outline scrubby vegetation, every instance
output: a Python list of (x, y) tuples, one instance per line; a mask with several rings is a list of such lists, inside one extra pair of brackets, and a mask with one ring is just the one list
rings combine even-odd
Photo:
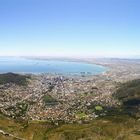
[(122, 84), (120, 88), (118, 89), (114, 95), (115, 97), (122, 101), (126, 101), (130, 99), (140, 99), (140, 79), (136, 80), (130, 81), (129, 82)]
[(54, 105), (58, 103), (56, 99), (55, 99), (50, 95), (45, 95), (43, 98), (44, 101), (46, 105)]
[(0, 82), (1, 86), (3, 84), (11, 83), (21, 86), (26, 86), (28, 83), (27, 79), (31, 77), (29, 76), (22, 75), (11, 73), (8, 73), (4, 74), (0, 74)]
[(103, 107), (98, 105), (99, 106), (95, 106), (95, 110), (100, 111), (104, 110), (103, 109)]
[(92, 121), (88, 124), (66, 124), (52, 130), (48, 132), (47, 136), (48, 140), (140, 140), (137, 138), (140, 138), (140, 135), (134, 134), (134, 130), (138, 132), (139, 124), (139, 122), (137, 122), (133, 119), (126, 116), (118, 116), (114, 117), (109, 117), (97, 119)]
[(77, 118), (82, 119), (86, 118), (88, 116), (83, 112), (81, 113), (77, 113), (76, 116)]
[[(140, 121), (138, 121), (133, 118), (131, 118), (127, 116), (122, 116), (106, 117), (94, 120), (89, 123), (85, 124), (64, 124), (57, 126), (57, 127), (50, 123), (46, 122), (36, 121), (20, 122), (16, 122), (12, 120), (10, 120), (4, 117), (0, 116), (0, 129), (4, 130), (4, 131), (19, 137), (19, 138), (23, 138), (29, 140), (139, 140), (140, 138), (139, 132), (140, 128)], [(13, 138), (0, 134), (0, 139), (3, 140), (13, 140)]]
[(114, 93), (114, 97), (118, 99), (122, 104), (121, 106), (123, 110), (125, 113), (134, 117), (138, 117), (139, 119), (140, 115), (140, 79), (136, 80), (130, 81), (121, 85), (118, 90)]

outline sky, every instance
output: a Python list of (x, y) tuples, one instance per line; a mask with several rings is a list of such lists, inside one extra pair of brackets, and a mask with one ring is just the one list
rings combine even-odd
[(0, 56), (40, 56), (63, 57), (129, 57), (135, 57), (140, 56), (140, 0), (0, 0)]

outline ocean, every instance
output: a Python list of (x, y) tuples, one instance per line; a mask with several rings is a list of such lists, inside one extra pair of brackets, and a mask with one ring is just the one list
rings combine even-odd
[(108, 68), (99, 65), (84, 63), (86, 62), (75, 62), (59, 60), (49, 60), (33, 59), (17, 57), (0, 57), (0, 73), (5, 73), (9, 72), (18, 73), (31, 73), (35, 74), (44, 73), (61, 74), (73, 74), (71, 75), (77, 74), (75, 75), (84, 74), (89, 74), (94, 75), (99, 74), (106, 71), (107, 69)]

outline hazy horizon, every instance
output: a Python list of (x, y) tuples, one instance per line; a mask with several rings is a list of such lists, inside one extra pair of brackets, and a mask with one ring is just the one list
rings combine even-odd
[(0, 55), (0, 58), (7, 58), (5, 57), (9, 58), (7, 57), (15, 58), (13, 57), (18, 58), (31, 58), (46, 59), (59, 59), (57, 60), (62, 59), (140, 59), (140, 55), (136, 56), (90, 56), (92, 57), (88, 56), (41, 56), (37, 55), (39, 56), (35, 55), (37, 56), (25, 55), (20, 55), (22, 56), (16, 55)]

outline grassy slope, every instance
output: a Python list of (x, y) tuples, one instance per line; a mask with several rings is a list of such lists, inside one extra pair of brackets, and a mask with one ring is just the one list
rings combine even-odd
[[(139, 129), (140, 131), (140, 121), (137, 121), (132, 118), (125, 116), (109, 117), (97, 119), (92, 121), (88, 124), (65, 124), (55, 128), (53, 128), (54, 126), (46, 122), (41, 122), (39, 121), (35, 122), (31, 122), (27, 125), (26, 123), (18, 123), (1, 116), (0, 119), (0, 129), (1, 129), (12, 134), (21, 138), (24, 138), (28, 140), (81, 140), (79, 139), (88, 140), (99, 140), (139, 140), (140, 138)], [(12, 140), (12, 138), (5, 136), (0, 135), (0, 140)]]
[[(6, 132), (11, 134), (20, 138), (24, 138), (28, 140), (41, 140), (45, 139), (45, 135), (47, 131), (51, 129), (52, 126), (53, 128), (53, 126), (46, 122), (36, 121), (38, 122), (33, 121), (28, 123), (26, 122), (15, 122), (14, 120), (6, 118), (7, 117), (1, 116), (0, 117), (0, 130), (2, 130)], [(13, 140), (13, 138), (12, 137), (4, 136), (1, 134), (0, 135), (0, 140)]]
[(135, 120), (130, 118), (120, 116), (122, 117), (119, 117), (119, 116), (115, 118), (112, 117), (104, 118), (92, 121), (90, 124), (75, 124), (63, 125), (53, 130), (48, 133), (48, 140), (81, 140), (79, 139), (86, 140), (126, 140), (138, 140), (140, 139), (140, 135), (133, 134), (135, 130), (137, 132), (140, 128), (140, 122), (135, 122)]

